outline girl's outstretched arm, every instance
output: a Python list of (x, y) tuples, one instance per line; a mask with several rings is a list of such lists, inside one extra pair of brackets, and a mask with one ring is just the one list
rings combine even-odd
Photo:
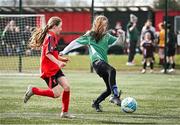
[(77, 39), (76, 39), (72, 41), (69, 45), (64, 48), (64, 50), (60, 52), (60, 55), (64, 55), (71, 51), (72, 50), (79, 48), (83, 46), (84, 46), (84, 45), (77, 42)]
[(109, 48), (116, 45), (123, 46), (125, 41), (125, 33), (120, 34), (118, 37), (116, 37), (113, 36), (116, 40), (111, 44), (108, 46)]

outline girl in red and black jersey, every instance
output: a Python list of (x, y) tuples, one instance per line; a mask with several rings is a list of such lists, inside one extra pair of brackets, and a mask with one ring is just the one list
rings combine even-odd
[(151, 68), (150, 72), (152, 73), (153, 72), (153, 68), (154, 60), (153, 61), (154, 54), (153, 56), (154, 50), (154, 45), (152, 40), (151, 39), (151, 33), (147, 31), (146, 33), (145, 31), (144, 39), (141, 43), (141, 45), (142, 53), (144, 57), (143, 66), (142, 73), (145, 73), (146, 71), (147, 62), (149, 61), (150, 65), (150, 70)]
[(70, 87), (68, 82), (66, 78), (61, 69), (65, 66), (68, 61), (68, 58), (65, 58), (58, 55), (57, 44), (58, 46), (58, 37), (60, 34), (61, 29), (62, 31), (62, 20), (58, 17), (51, 17), (48, 22), (45, 28), (43, 29), (35, 29), (30, 39), (30, 44), (29, 44), (31, 48), (40, 48), (40, 46), (42, 50), (41, 55), (41, 78), (44, 79), (48, 86), (48, 89), (41, 89), (36, 87), (28, 86), (24, 98), (24, 103), (27, 103), (31, 96), (36, 95), (41, 96), (45, 96), (53, 98), (57, 98), (60, 97), (60, 87), (61, 85), (64, 90), (62, 93), (62, 111), (60, 115), (61, 117), (66, 118), (70, 118), (74, 117), (74, 116), (68, 113), (69, 104), (70, 98)]

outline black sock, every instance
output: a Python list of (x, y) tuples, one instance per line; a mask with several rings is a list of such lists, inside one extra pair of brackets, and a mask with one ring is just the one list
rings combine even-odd
[(146, 64), (147, 66), (146, 62), (144, 62), (143, 67), (143, 69), (146, 69)]
[(167, 62), (166, 64), (164, 63), (163, 65), (164, 69), (167, 68), (165, 69), (169, 69), (170, 63)]
[(173, 69), (175, 69), (175, 63), (173, 63), (172, 66)]
[(170, 63), (168, 61), (166, 67), (168, 70), (170, 67)]
[(153, 69), (153, 62), (150, 62), (150, 68)]
[(98, 104), (105, 100), (105, 98), (109, 96), (111, 94), (111, 90), (107, 90), (103, 92), (102, 92), (96, 100), (93, 101), (95, 102), (93, 103)]
[(160, 59), (159, 62), (160, 65), (163, 65), (164, 61), (164, 59)]

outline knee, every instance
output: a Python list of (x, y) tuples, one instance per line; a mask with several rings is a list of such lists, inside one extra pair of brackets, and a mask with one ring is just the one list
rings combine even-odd
[(116, 73), (116, 69), (112, 67), (111, 66), (110, 71), (111, 73), (115, 74)]
[(116, 75), (116, 69), (112, 67), (109, 67), (108, 72), (108, 74), (109, 76)]
[(71, 86), (67, 85), (66, 86), (65, 85), (63, 89), (65, 90), (63, 91), (70, 91), (70, 87)]
[(54, 98), (57, 98), (61, 96), (61, 95), (60, 91), (56, 91), (58, 92), (54, 92)]

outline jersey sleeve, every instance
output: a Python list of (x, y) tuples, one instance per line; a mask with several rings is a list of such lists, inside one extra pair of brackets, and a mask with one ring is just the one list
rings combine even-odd
[(89, 41), (88, 38), (89, 37), (84, 35), (82, 36), (77, 39), (76, 38), (76, 42), (78, 42), (80, 44), (87, 45)]
[(56, 42), (54, 37), (50, 36), (49, 36), (47, 40), (46, 54), (51, 53), (56, 49)]
[(117, 38), (109, 34), (108, 33), (109, 38), (108, 41), (108, 45), (112, 45), (117, 39)]
[(130, 26), (129, 22), (126, 27), (127, 31), (129, 31)]
[(131, 31), (129, 30), (132, 26), (132, 24), (131, 23), (128, 23), (127, 27), (127, 31), (130, 32), (134, 31), (132, 29)]
[(69, 45), (64, 48), (64, 50), (59, 53), (63, 55), (66, 54), (72, 50), (73, 50), (80, 47), (84, 46), (84, 45), (77, 42), (76, 43), (76, 39), (72, 41)]

